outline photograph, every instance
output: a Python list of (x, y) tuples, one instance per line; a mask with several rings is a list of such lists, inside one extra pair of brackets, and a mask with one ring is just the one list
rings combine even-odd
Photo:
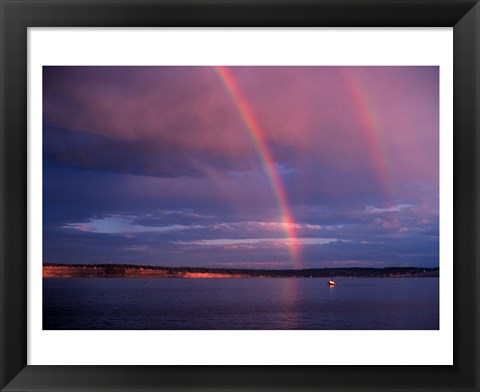
[(42, 78), (42, 190), (43, 194), (42, 273), (42, 330), (439, 330), (440, 293), (439, 210), (439, 66), (79, 66), (43, 66)]

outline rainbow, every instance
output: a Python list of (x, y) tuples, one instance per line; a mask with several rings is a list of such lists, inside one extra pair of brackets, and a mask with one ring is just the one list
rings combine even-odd
[(214, 68), (217, 74), (228, 93), (235, 104), (248, 131), (251, 140), (262, 162), (265, 174), (271, 186), (279, 208), (284, 229), (288, 241), (287, 241), (293, 260), (297, 266), (300, 266), (300, 244), (296, 235), (295, 224), (289, 205), (286, 191), (267, 144), (265, 133), (255, 116), (251, 107), (239, 87), (231, 71), (226, 66), (218, 66)]
[(361, 84), (361, 80), (357, 77), (346, 67), (344, 71), (345, 80), (353, 101), (368, 147), (369, 151), (369, 155), (383, 193), (387, 198), (391, 198), (392, 194), (392, 183), (390, 175), (391, 171), (388, 158), (387, 153), (384, 147), (382, 128), (374, 106), (367, 92), (367, 88)]

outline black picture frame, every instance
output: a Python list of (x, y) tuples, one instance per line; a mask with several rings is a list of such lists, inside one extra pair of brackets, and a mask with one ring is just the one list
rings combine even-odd
[[(151, 391), (295, 391), (381, 391), (479, 391), (480, 380), (479, 345), (479, 284), (479, 187), (480, 27), (480, 6), (476, 0), (253, 0), (199, 1), (109, 0), (0, 0), (1, 24), (1, 140), (1, 204), (0, 283), (1, 287), (0, 388), (4, 391)], [(27, 27), (99, 27), (206, 26), (277, 27), (337, 26), (366, 27), (453, 27), (454, 45), (454, 364), (450, 366), (140, 366), (27, 366), (27, 66)]]

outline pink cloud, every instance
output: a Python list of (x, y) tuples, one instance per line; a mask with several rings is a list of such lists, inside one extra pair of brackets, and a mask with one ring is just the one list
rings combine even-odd
[(262, 221), (248, 221), (246, 222), (231, 222), (215, 224), (213, 227), (214, 229), (223, 230), (237, 230), (248, 231), (252, 230), (279, 231), (285, 231), (285, 229), (305, 230), (309, 230), (314, 231), (323, 229), (321, 225), (310, 224), (300, 223), (278, 222)]
[[(326, 182), (325, 190), (340, 194), (353, 185), (361, 186), (351, 174), (370, 171), (375, 179), (379, 160), (387, 172), (382, 174), (391, 186), (398, 180), (436, 181), (438, 176), (438, 86), (435, 73), (430, 68), (400, 67), (231, 67), (231, 71), (250, 105), (270, 148), (274, 148), (277, 162), (301, 171), (313, 164), (331, 172), (339, 180)], [(48, 77), (44, 113), (45, 121), (53, 126), (99, 135), (150, 151), (151, 157), (143, 156), (140, 166), (145, 166), (145, 171), (155, 173), (155, 165), (162, 165), (169, 169), (167, 163), (179, 154), (198, 170), (209, 176), (218, 167), (229, 167), (243, 171), (251, 169), (260, 162), (237, 107), (211, 67), (69, 67)], [(367, 123), (362, 120), (366, 115), (376, 119), (375, 141), (373, 146)], [(351, 92), (351, 80), (361, 87), (363, 103)], [(338, 174), (349, 175), (345, 185)]]
[(93, 232), (95, 231), (93, 227), (85, 225), (77, 224), (69, 224), (62, 226), (62, 228), (67, 229), (71, 229), (80, 231), (85, 232)]
[(173, 244), (182, 246), (221, 247), (228, 250), (264, 248), (272, 249), (289, 247), (293, 242), (302, 245), (324, 245), (338, 241), (338, 239), (332, 238), (298, 238), (294, 239), (288, 238), (254, 238), (228, 239), (223, 238), (221, 239), (211, 239), (193, 240), (185, 241), (181, 240), (172, 242)]

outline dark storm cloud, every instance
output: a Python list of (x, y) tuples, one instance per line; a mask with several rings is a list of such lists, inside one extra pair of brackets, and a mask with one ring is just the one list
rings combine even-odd
[(44, 146), (44, 159), (46, 163), (51, 163), (97, 171), (106, 171), (125, 174), (166, 177), (192, 176), (197, 177), (206, 175), (205, 165), (216, 167), (221, 167), (225, 170), (232, 170), (240, 168), (251, 169), (253, 165), (253, 160), (246, 159), (239, 162), (232, 162), (232, 159), (219, 155), (213, 156), (204, 151), (200, 152), (185, 146), (180, 146), (172, 140), (164, 140), (160, 143), (154, 143), (150, 141), (117, 139), (92, 133), (44, 126), (45, 141)]

